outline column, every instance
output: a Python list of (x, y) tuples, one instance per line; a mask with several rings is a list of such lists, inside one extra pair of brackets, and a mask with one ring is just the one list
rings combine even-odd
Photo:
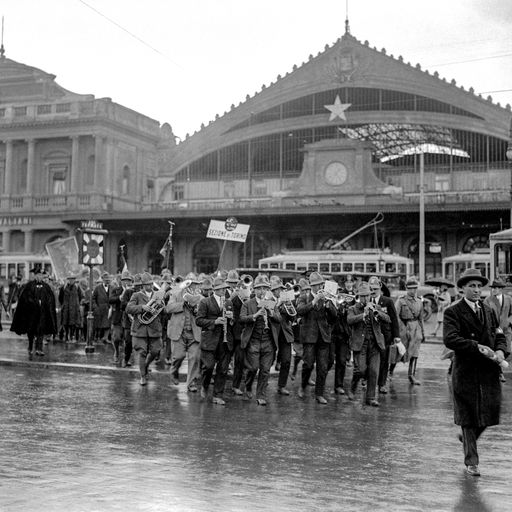
[(103, 137), (100, 135), (95, 135), (95, 165), (94, 188), (97, 191), (102, 191), (104, 188), (104, 171), (103, 144)]
[(24, 231), (24, 252), (28, 254), (32, 253), (33, 239), (33, 234), (34, 230), (33, 229), (29, 229)]
[(35, 170), (35, 139), (30, 139), (26, 141), (27, 143), (27, 187), (25, 193), (27, 195), (32, 195), (33, 193), (34, 180)]
[(70, 189), (71, 194), (77, 194), (79, 191), (79, 165), (78, 161), (79, 155), (79, 136), (71, 136), (72, 146), (71, 166)]
[(106, 186), (104, 192), (107, 194), (114, 195), (115, 191), (115, 182), (114, 159), (114, 154), (113, 137), (106, 137), (106, 149), (105, 168)]
[(6, 230), (2, 231), (2, 246), (3, 252), (4, 254), (10, 252), (10, 230)]
[(12, 167), (13, 159), (13, 141), (8, 139), (5, 143), (6, 150), (5, 167), (4, 193), (4, 194), (9, 195), (12, 193), (12, 177), (13, 171)]

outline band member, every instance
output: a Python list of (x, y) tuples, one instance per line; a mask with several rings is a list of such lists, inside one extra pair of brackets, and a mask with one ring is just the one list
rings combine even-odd
[(34, 280), (28, 282), (23, 288), (19, 297), (18, 303), (11, 326), (10, 330), (19, 335), (23, 334), (27, 334), (29, 343), (28, 348), (29, 357), (32, 357), (32, 353), (35, 339), (35, 354), (39, 356), (44, 356), (43, 347), (43, 339), (45, 335), (55, 335), (57, 332), (57, 325), (55, 295), (52, 289), (48, 284), (44, 282), (44, 273), (40, 268), (34, 269)]
[(387, 313), (390, 319), (390, 323), (384, 322), (380, 324), (382, 333), (385, 341), (385, 350), (381, 353), (380, 360), (380, 364), (378, 378), (378, 385), (379, 393), (386, 394), (388, 390), (386, 385), (388, 376), (390, 347), (395, 343), (400, 342), (400, 335), (398, 318), (393, 300), (382, 293), (382, 283), (378, 277), (372, 276), (368, 281), (371, 292), (371, 301), (381, 307), (383, 311)]
[(248, 370), (246, 377), (246, 398), (252, 398), (252, 385), (258, 372), (256, 395), (257, 405), (266, 406), (266, 391), (271, 368), (275, 355), (276, 345), (274, 336), (275, 332), (271, 325), (271, 321), (280, 322), (280, 318), (276, 316), (277, 312), (265, 304), (267, 294), (270, 290), (270, 283), (266, 276), (257, 276), (253, 285), (255, 297), (248, 300), (241, 306), (240, 321), (244, 326), (241, 345), (246, 355), (246, 365)]
[(499, 365), (508, 355), (506, 340), (494, 311), (486, 304), (480, 301), (481, 289), (489, 281), (476, 269), (466, 269), (457, 282), (457, 286), (463, 290), (464, 298), (446, 309), (444, 319), (444, 345), (454, 351), (452, 374), (452, 383), (454, 410), (454, 422), (461, 427), (463, 433), (459, 437), (463, 444), (465, 469), (471, 476), (480, 476), (477, 440), (486, 428), (499, 423), (501, 399), (501, 385), (499, 381), (500, 369)]
[(191, 392), (197, 392), (200, 375), (200, 351), (201, 329), (196, 324), (199, 303), (203, 298), (198, 287), (201, 283), (195, 274), (191, 273), (186, 276), (186, 282), (190, 283), (188, 287), (174, 290), (170, 295), (166, 310), (170, 316), (167, 329), (172, 344), (171, 373), (171, 382), (174, 386), (179, 384), (179, 370), (188, 352), (188, 361), (187, 390)]
[[(404, 356), (404, 362), (409, 361), (408, 379), (412, 385), (421, 385), (421, 382), (415, 378), (417, 363), (421, 345), (425, 338), (423, 320), (423, 305), (422, 300), (417, 297), (418, 281), (413, 278), (409, 278), (406, 283), (406, 288), (407, 292), (405, 296), (400, 296), (396, 303), (395, 307), (399, 321), (401, 342), (406, 346), (406, 352)], [(390, 364), (389, 376), (392, 377), (397, 360), (396, 351), (394, 357), (390, 355)]]
[[(484, 302), (494, 310), (498, 319), (500, 327), (503, 331), (507, 342), (507, 352), (511, 353), (512, 335), (512, 298), (507, 294), (503, 293), (503, 289), (505, 288), (505, 283), (499, 279), (495, 279), (490, 286), (491, 291), (491, 295), (485, 298)], [(501, 382), (506, 382), (506, 379), (501, 368), (500, 375)]]
[(202, 299), (199, 304), (196, 324), (202, 329), (200, 346), (201, 352), (201, 397), (206, 399), (211, 380), (215, 368), (215, 374), (213, 394), (213, 404), (226, 405), (223, 396), (226, 379), (233, 347), (233, 341), (232, 330), (228, 322), (233, 316), (232, 305), (230, 301), (225, 299), (225, 292), (228, 286), (222, 278), (216, 277), (213, 283), (213, 294), (209, 297)]
[(201, 294), (205, 297), (209, 297), (213, 292), (213, 284), (211, 279), (207, 277), (205, 277), (202, 282), (201, 286), (200, 287)]
[(371, 292), (368, 283), (363, 282), (358, 286), (357, 293), (360, 301), (349, 308), (347, 315), (347, 322), (352, 330), (350, 346), (354, 356), (354, 369), (350, 392), (348, 396), (350, 400), (354, 400), (359, 380), (367, 376), (366, 397), (365, 401), (367, 405), (378, 407), (379, 403), (376, 397), (377, 380), (380, 364), (380, 355), (385, 349), (385, 342), (381, 327), (382, 323), (391, 323), (389, 315), (379, 306), (370, 301)]
[(144, 272), (141, 277), (143, 290), (135, 293), (131, 297), (129, 302), (126, 307), (126, 313), (134, 316), (131, 330), (133, 346), (139, 357), (140, 385), (147, 385), (148, 369), (151, 362), (158, 357), (162, 346), (162, 328), (160, 316), (160, 312), (163, 307), (163, 297), (155, 296), (153, 290), (153, 278), (149, 273)]
[[(291, 381), (295, 380), (297, 373), (299, 364), (302, 360), (303, 354), (303, 346), (300, 340), (300, 326), (301, 318), (298, 314), (295, 321), (292, 325), (292, 328), (294, 336), (293, 349), (294, 354), (293, 363), (293, 369), (291, 377)], [(311, 289), (309, 282), (302, 277), (294, 288), (295, 296), (294, 306), (297, 307), (297, 301), (300, 295), (305, 296)]]
[(123, 333), (122, 337), (124, 341), (124, 356), (121, 361), (121, 366), (124, 368), (132, 365), (130, 361), (133, 348), (131, 330), (133, 318), (133, 315), (129, 315), (126, 311), (126, 307), (134, 293), (140, 291), (142, 287), (142, 280), (140, 274), (135, 274), (132, 278), (130, 273), (128, 272), (122, 274), (121, 282), (123, 287), (123, 292), (120, 297), (121, 309), (122, 313), (121, 324), (123, 329)]
[(335, 353), (335, 366), (334, 389), (336, 395), (345, 395), (344, 385), (344, 381), (347, 363), (350, 358), (350, 328), (347, 323), (347, 318), (348, 308), (353, 305), (356, 296), (350, 297), (348, 293), (345, 296), (340, 298), (337, 313), (337, 319), (333, 326), (332, 335), (332, 341), (334, 345)]
[(132, 286), (133, 278), (129, 272), (126, 271), (122, 273), (118, 283), (117, 280), (110, 289), (109, 296), (109, 302), (112, 309), (111, 321), (112, 327), (111, 339), (114, 350), (114, 363), (118, 363), (120, 358), (120, 348), (123, 343), (125, 349), (123, 357), (123, 361), (129, 360), (131, 353), (131, 347), (129, 347), (129, 354), (127, 359), (127, 345), (124, 336), (123, 318), (124, 314), (121, 298), (127, 291)]
[(271, 322), (271, 326), (273, 333), (273, 339), (277, 341), (278, 357), (280, 364), (278, 382), (278, 393), (286, 396), (290, 394), (289, 390), (286, 387), (291, 365), (292, 345), (294, 341), (294, 336), (292, 327), (292, 323), (297, 316), (296, 308), (292, 301), (283, 302), (281, 298), (281, 293), (285, 288), (282, 282), (279, 278), (271, 278), (270, 283), (270, 290), (277, 305), (277, 311), (276, 320)]
[(325, 405), (327, 401), (324, 396), (325, 381), (327, 376), (331, 346), (331, 337), (332, 325), (336, 322), (337, 310), (332, 301), (327, 299), (323, 291), (324, 279), (318, 272), (312, 272), (309, 280), (311, 288), (311, 292), (299, 297), (297, 304), (297, 314), (302, 317), (300, 333), (300, 338), (303, 345), (303, 357), (302, 380), (298, 393), (299, 397), (303, 397), (316, 361), (316, 373), (315, 396), (318, 403)]

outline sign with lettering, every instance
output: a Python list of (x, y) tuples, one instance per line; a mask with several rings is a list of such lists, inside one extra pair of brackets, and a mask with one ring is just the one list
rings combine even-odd
[(32, 218), (30, 217), (19, 216), (17, 217), (0, 217), (0, 226), (14, 226), (31, 225), (32, 223)]
[(235, 222), (232, 222), (233, 218), (231, 218), (226, 221), (211, 220), (206, 237), (211, 238), (220, 239), (228, 241), (245, 243), (250, 226), (251, 225), (242, 224), (238, 224), (234, 218)]
[(51, 260), (55, 274), (58, 279), (63, 281), (70, 276), (78, 276), (84, 268), (79, 262), (78, 253), (78, 246), (75, 237), (68, 237), (46, 244), (46, 249)]

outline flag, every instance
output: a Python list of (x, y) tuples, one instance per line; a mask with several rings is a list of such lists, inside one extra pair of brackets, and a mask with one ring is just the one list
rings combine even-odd
[(175, 225), (172, 221), (168, 221), (169, 223), (169, 234), (163, 246), (159, 252), (166, 261), (168, 260), (169, 256), (172, 251), (173, 245), (172, 241), (173, 227)]

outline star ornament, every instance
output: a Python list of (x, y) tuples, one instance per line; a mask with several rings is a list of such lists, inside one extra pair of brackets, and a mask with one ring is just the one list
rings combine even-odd
[(346, 117), (345, 112), (352, 104), (342, 104), (338, 94), (335, 99), (334, 104), (330, 105), (325, 105), (323, 106), (331, 112), (329, 119), (329, 121), (332, 121), (339, 117), (341, 119), (347, 121)]

